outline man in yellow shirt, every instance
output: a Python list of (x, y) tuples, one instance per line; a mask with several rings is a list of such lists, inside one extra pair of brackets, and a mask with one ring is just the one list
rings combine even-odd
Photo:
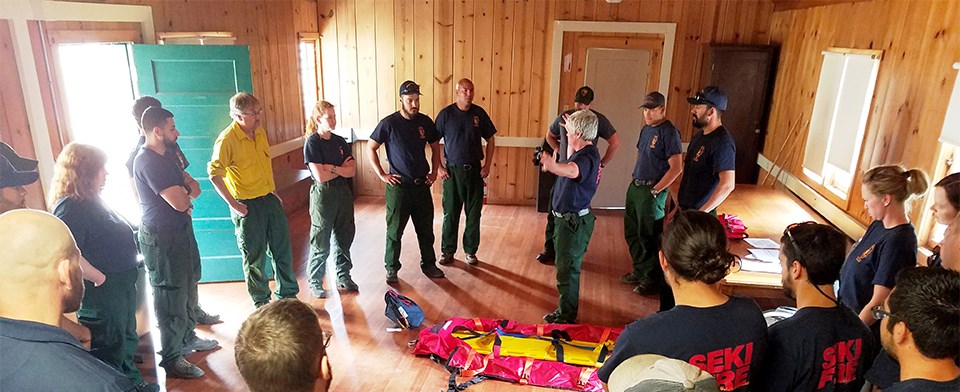
[(230, 98), (231, 117), (235, 120), (220, 133), (215, 143), (211, 160), (208, 165), (208, 173), (216, 191), (230, 207), (231, 216), (236, 228), (237, 241), (242, 254), (244, 273), (248, 291), (256, 307), (264, 306), (271, 298), (268, 281), (263, 272), (268, 245), (272, 259), (277, 282), (276, 296), (280, 298), (295, 298), (299, 289), (292, 267), (292, 252), (289, 237), (289, 226), (280, 200), (276, 195), (270, 153), (266, 132), (261, 125), (262, 106), (257, 98), (250, 94), (241, 92)]

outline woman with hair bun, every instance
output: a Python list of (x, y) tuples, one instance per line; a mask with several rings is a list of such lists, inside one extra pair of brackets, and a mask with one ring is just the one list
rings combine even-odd
[(761, 360), (766, 350), (767, 327), (759, 307), (750, 299), (721, 294), (717, 283), (724, 278), (737, 261), (737, 257), (727, 250), (727, 238), (723, 226), (713, 215), (694, 210), (686, 210), (678, 213), (663, 235), (660, 265), (677, 303), (674, 308), (639, 319), (627, 326), (617, 341), (612, 355), (598, 371), (599, 378), (606, 383), (615, 368), (631, 357), (642, 354), (655, 354), (688, 362), (713, 375), (723, 391), (748, 391), (760, 375)]
[(897, 164), (872, 168), (863, 174), (861, 188), (865, 209), (869, 215), (874, 220), (846, 258), (840, 274), (838, 297), (841, 302), (859, 314), (862, 321), (879, 335), (878, 329), (872, 326), (876, 321), (871, 312), (872, 307), (883, 304), (893, 288), (895, 275), (901, 270), (915, 265), (918, 246), (915, 230), (908, 217), (909, 203), (914, 197), (925, 193), (929, 183), (927, 175), (919, 169), (907, 170)]

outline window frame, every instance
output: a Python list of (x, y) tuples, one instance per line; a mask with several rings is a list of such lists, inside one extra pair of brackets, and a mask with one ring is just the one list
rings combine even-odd
[[(306, 109), (307, 104), (304, 100), (304, 94), (302, 78), (304, 71), (303, 65), (300, 60), (300, 47), (305, 43), (312, 43), (314, 48), (315, 70), (314, 68), (316, 88), (316, 93), (319, 101), (324, 99), (322, 60), (321, 42), (322, 36), (320, 33), (312, 32), (302, 32), (298, 34), (297, 49), (298, 87), (300, 107)], [(312, 113), (304, 111), (303, 115), (304, 127), (305, 127)]]

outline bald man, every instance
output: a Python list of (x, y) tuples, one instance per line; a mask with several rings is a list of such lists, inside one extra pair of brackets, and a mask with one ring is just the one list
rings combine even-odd
[(62, 314), (76, 311), (80, 305), (84, 289), (80, 264), (80, 252), (67, 226), (53, 215), (36, 210), (18, 209), (0, 215), (0, 265), (0, 270), (4, 271), (4, 283), (0, 287), (0, 344), (4, 353), (0, 358), (0, 391), (42, 390), (135, 391), (135, 387), (129, 379), (97, 359), (84, 349), (78, 340), (61, 327)]
[[(466, 215), (463, 243), (466, 264), (474, 265), (478, 262), (477, 253), (480, 241), (480, 222), (483, 197), (483, 179), (489, 175), (495, 150), (495, 127), (485, 110), (479, 106), (473, 104), (474, 88), (473, 82), (465, 78), (456, 83), (456, 101), (440, 111), (436, 118), (436, 128), (439, 135), (444, 141), (443, 163), (439, 167), (439, 178), (443, 180), (442, 189), (443, 221), (442, 227), (440, 264), (452, 264), (457, 247), (457, 241), (461, 211)], [(485, 155), (481, 142), (481, 138), (487, 141)]]

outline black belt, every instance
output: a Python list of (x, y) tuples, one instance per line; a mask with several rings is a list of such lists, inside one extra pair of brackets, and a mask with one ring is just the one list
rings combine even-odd
[(476, 167), (480, 167), (480, 163), (475, 163), (455, 164), (451, 164), (447, 163), (447, 168), (455, 168), (464, 170), (468, 171)]
[(651, 180), (647, 180), (633, 179), (632, 183), (633, 183), (634, 186), (649, 186), (654, 185), (660, 181)]
[(412, 186), (427, 185), (427, 178), (415, 178), (399, 177), (400, 185), (407, 186)]
[(592, 211), (588, 208), (586, 208), (576, 212), (562, 213), (555, 211), (551, 211), (551, 214), (556, 217), (566, 219), (574, 217), (581, 217), (587, 215)]
[(320, 187), (328, 187), (337, 186), (348, 185), (348, 179), (341, 177), (336, 178), (322, 182), (317, 181), (316, 184)]

